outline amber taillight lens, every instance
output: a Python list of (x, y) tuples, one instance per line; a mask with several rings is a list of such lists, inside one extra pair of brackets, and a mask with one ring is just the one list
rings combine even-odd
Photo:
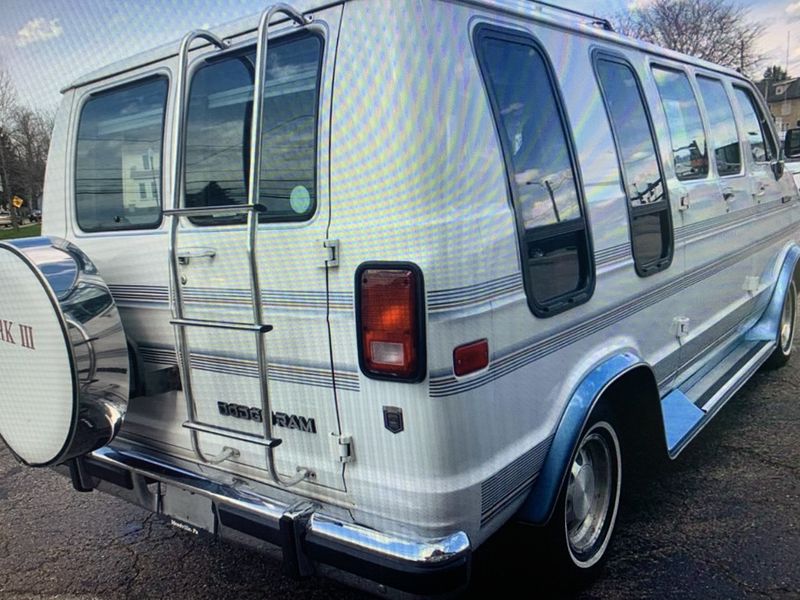
[(420, 300), (421, 283), (416, 270), (399, 268), (368, 268), (360, 271), (358, 282), (359, 286), (359, 327), (361, 359), (362, 367), (369, 374), (402, 380), (419, 380), (422, 368)]

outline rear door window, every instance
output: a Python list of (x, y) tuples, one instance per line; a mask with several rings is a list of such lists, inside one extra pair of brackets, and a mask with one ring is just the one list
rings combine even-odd
[(530, 38), (485, 28), (478, 30), (476, 41), (481, 69), (489, 94), (507, 168), (511, 193), (518, 224), (529, 303), (537, 316), (550, 316), (588, 300), (594, 285), (589, 236), (576, 160), (570, 132), (552, 71), (543, 52)]
[(631, 231), (632, 252), (637, 273), (641, 276), (647, 276), (667, 268), (671, 263), (673, 252), (673, 237), (670, 209), (652, 126), (638, 79), (629, 64), (616, 56), (598, 54), (596, 60), (596, 72), (614, 136), (627, 198)]
[(673, 158), (677, 179), (688, 180), (705, 178), (709, 171), (706, 138), (699, 108), (687, 75), (681, 71), (655, 66), (653, 72), (667, 120), (673, 149)]
[(714, 153), (718, 172), (720, 176), (738, 175), (742, 168), (741, 152), (735, 118), (731, 104), (722, 82), (718, 80), (703, 76), (698, 76), (697, 80), (703, 102), (711, 129), (710, 134), (715, 148)]
[(768, 162), (774, 159), (777, 154), (774, 141), (769, 133), (769, 127), (764, 116), (750, 91), (738, 86), (734, 86), (734, 94), (743, 117), (744, 132), (749, 141), (752, 157), (755, 162)]
[[(315, 211), (317, 199), (316, 173), (317, 131), (322, 42), (317, 35), (303, 34), (299, 36), (271, 41), (267, 57), (259, 202), (267, 208), (260, 216), (261, 221), (300, 221), (309, 219)], [(244, 52), (210, 60), (196, 71), (191, 84), (187, 120), (185, 178), (185, 207), (203, 207), (247, 203), (250, 127), (255, 66), (255, 48)], [(193, 222), (203, 225), (242, 222), (245, 215), (216, 216), (192, 218)]]
[(92, 95), (84, 104), (80, 115), (76, 145), (75, 184), (76, 217), (79, 228), (86, 232), (94, 232), (159, 227), (161, 220), (161, 176), (164, 117), (168, 87), (167, 77), (158, 76)]

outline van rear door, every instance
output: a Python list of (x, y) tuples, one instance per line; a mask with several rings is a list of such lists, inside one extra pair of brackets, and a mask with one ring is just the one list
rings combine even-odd
[[(334, 40), (342, 7), (335, 7), (314, 15), (314, 24), (298, 32), (291, 28), (270, 38), (265, 85), (259, 203), (267, 208), (258, 218), (256, 268), (260, 279), (264, 321), (273, 327), (264, 337), (268, 367), (269, 413), (261, 411), (260, 380), (254, 335), (248, 332), (196, 327), (187, 329), (196, 422), (251, 435), (264, 434), (263, 418), (271, 420), (273, 437), (283, 440), (275, 451), (277, 471), (288, 479), (303, 467), (312, 473), (311, 482), (335, 489), (345, 489), (338, 451), (339, 426), (328, 334), (325, 241), (329, 216), (327, 147)], [(246, 203), (255, 54), (253, 45), (205, 56), (191, 68), (187, 110), (184, 207), (208, 207)], [(246, 214), (219, 214), (181, 218), (176, 244), (185, 317), (225, 323), (254, 321), (247, 251)], [(209, 456), (218, 455), (226, 445), (240, 451), (233, 460), (252, 468), (267, 470), (265, 448), (253, 443), (233, 441), (215, 433), (199, 433), (199, 450)]]
[[(278, 473), (291, 478), (301, 466), (313, 474), (309, 481), (332, 490), (344, 490), (338, 440), (339, 426), (330, 356), (324, 239), (329, 222), (328, 173), (328, 137), (334, 50), (342, 6), (314, 13), (312, 23), (301, 30), (285, 22), (272, 25), (266, 72), (259, 203), (266, 207), (257, 230), (257, 267), (260, 283), (264, 321), (273, 328), (264, 337), (270, 406), (267, 412), (261, 406), (261, 380), (254, 333), (223, 329), (186, 327), (195, 415), (190, 419), (180, 393), (172, 391), (177, 354), (175, 331), (170, 323), (176, 289), (169, 290), (169, 227), (175, 217), (161, 218), (161, 206), (171, 208), (170, 121), (174, 119), (175, 80), (161, 63), (83, 87), (79, 92), (72, 147), (73, 210), (68, 212), (70, 240), (80, 247), (105, 276), (119, 308), (128, 339), (137, 351), (136, 372), (144, 373), (121, 434), (127, 441), (186, 459), (196, 458), (186, 421), (241, 434), (265, 435), (266, 419), (281, 443), (274, 451)], [(186, 109), (184, 189), (179, 203), (183, 208), (246, 204), (255, 53), (253, 32), (232, 38), (232, 48), (221, 51), (200, 47), (191, 52)], [(184, 318), (223, 323), (255, 322), (245, 213), (179, 217), (175, 248)], [(220, 463), (219, 469), (270, 482), (266, 447), (217, 433), (198, 433), (197, 450), (207, 458), (217, 458), (225, 445), (238, 451), (238, 456)]]

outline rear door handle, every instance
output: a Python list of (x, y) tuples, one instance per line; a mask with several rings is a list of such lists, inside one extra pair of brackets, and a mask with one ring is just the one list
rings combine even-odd
[(722, 190), (722, 194), (725, 201), (729, 201), (733, 199), (735, 196), (735, 192), (732, 187), (727, 187)]
[(177, 251), (177, 256), (178, 262), (182, 265), (188, 265), (192, 259), (197, 259), (204, 258), (212, 260), (216, 257), (216, 250), (212, 248), (186, 248)]

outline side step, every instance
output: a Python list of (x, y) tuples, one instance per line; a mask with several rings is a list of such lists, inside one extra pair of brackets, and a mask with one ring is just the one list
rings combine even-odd
[(745, 339), (699, 380), (693, 382), (690, 388), (674, 390), (662, 399), (661, 405), (668, 451), (671, 458), (675, 458), (736, 392), (741, 388), (767, 359), (775, 348), (775, 341), (749, 341)]
[(185, 421), (182, 426), (193, 431), (221, 436), (229, 439), (256, 444), (269, 448), (274, 448), (278, 446), (282, 443), (282, 439), (270, 438), (266, 438), (260, 435), (255, 435), (235, 430), (205, 424), (191, 421)]
[(170, 321), (172, 325), (184, 327), (200, 327), (238, 331), (257, 333), (267, 333), (273, 330), (273, 326), (266, 324), (230, 322), (224, 321), (216, 321), (195, 319), (177, 318)]

